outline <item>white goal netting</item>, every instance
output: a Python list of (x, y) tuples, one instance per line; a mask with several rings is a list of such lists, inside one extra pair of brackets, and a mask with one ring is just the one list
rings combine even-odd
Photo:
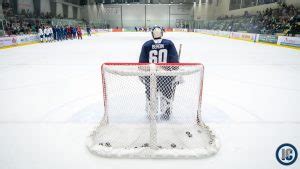
[(134, 158), (199, 158), (209, 156), (215, 154), (219, 148), (219, 142), (212, 130), (201, 120), (201, 108), (203, 76), (204, 68), (202, 64), (147, 64), (113, 63), (107, 63), (102, 65), (103, 96), (104, 98), (104, 114), (102, 120), (88, 138), (87, 146), (90, 151), (96, 154), (107, 157)]

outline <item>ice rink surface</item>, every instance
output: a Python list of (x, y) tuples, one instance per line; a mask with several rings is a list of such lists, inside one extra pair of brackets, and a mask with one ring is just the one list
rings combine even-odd
[(218, 154), (210, 158), (195, 160), (161, 160), (109, 159), (96, 156), (90, 153), (85, 146), (86, 137), (101, 118), (103, 113), (102, 92), (100, 70), (100, 65), (104, 62), (137, 62), (142, 43), (151, 38), (149, 33), (106, 33), (84, 38), (82, 41), (75, 40), (58, 43), (40, 44), (1, 50), (0, 51), (0, 169), (64, 169), (68, 168), (77, 169), (101, 169), (120, 168), (124, 169), (169, 168), (175, 169), (192, 168), (198, 169), (227, 168), (267, 169), (274, 168), (300, 168), (300, 158), (290, 167), (283, 166), (276, 161), (275, 152), (278, 146), (283, 143), (292, 143), (300, 152), (300, 50), (298, 50), (192, 33), (166, 33), (164, 37), (173, 40), (176, 46), (183, 44), (181, 62), (202, 62), (205, 67), (203, 106), (202, 110), (204, 121), (216, 131), (221, 141), (222, 146)]

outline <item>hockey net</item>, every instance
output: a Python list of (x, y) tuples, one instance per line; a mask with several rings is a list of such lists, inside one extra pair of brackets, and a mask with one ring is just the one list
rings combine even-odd
[(199, 158), (209, 156), (215, 154), (219, 148), (219, 144), (214, 132), (201, 120), (201, 106), (204, 68), (202, 64), (192, 63), (186, 64), (182, 63), (178, 64), (153, 64), (119, 63), (104, 63), (102, 67), (103, 95), (104, 101), (104, 114), (100, 123), (93, 131), (88, 138), (87, 146), (90, 151), (96, 154), (107, 157), (134, 158)]

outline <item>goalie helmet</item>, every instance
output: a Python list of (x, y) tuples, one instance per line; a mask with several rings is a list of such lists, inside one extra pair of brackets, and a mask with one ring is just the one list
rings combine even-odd
[(163, 35), (163, 31), (161, 27), (158, 26), (154, 26), (151, 31), (153, 39), (161, 39)]

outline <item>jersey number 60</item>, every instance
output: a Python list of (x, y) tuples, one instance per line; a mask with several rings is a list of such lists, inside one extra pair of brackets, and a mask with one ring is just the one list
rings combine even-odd
[(149, 63), (167, 63), (167, 56), (168, 52), (167, 49), (162, 49), (158, 50), (151, 50), (149, 53)]

